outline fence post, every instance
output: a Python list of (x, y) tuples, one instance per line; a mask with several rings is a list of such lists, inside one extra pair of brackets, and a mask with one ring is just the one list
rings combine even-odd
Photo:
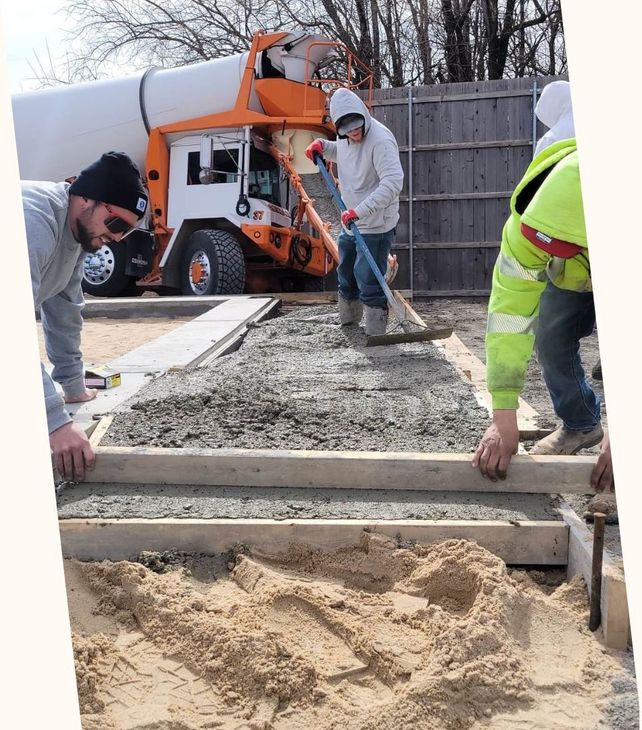
[(408, 163), (407, 167), (408, 171), (408, 225), (409, 247), (409, 278), (410, 300), (413, 301), (414, 295), (414, 268), (413, 245), (414, 234), (413, 225), (413, 194), (414, 190), (413, 181), (413, 156), (414, 152), (413, 139), (413, 91), (412, 87), (408, 87)]
[(537, 80), (535, 79), (533, 83), (532, 90), (532, 107), (531, 111), (532, 117), (532, 158), (536, 157), (535, 156), (535, 152), (537, 141), (537, 118), (535, 113), (535, 109), (537, 102), (538, 91), (537, 86)]

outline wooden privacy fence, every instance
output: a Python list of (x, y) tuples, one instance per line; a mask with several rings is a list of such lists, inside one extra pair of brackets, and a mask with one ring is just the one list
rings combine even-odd
[(509, 212), (509, 198), (532, 158), (535, 141), (547, 131), (536, 119), (533, 108), (545, 84), (562, 77), (530, 77), (518, 79), (375, 90), (372, 114), (394, 133), (398, 142), (405, 175), (395, 247), (400, 267), (395, 287), (413, 290), (415, 296), (484, 296), (489, 293), (493, 267), (499, 248), (502, 228)]

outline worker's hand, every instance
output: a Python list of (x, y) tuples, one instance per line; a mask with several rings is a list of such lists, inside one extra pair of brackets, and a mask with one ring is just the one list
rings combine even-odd
[(591, 475), (591, 485), (596, 491), (601, 492), (606, 490), (613, 492), (614, 488), (613, 470), (609, 435), (607, 431), (601, 443), (601, 451), (596, 464)]
[(310, 160), (314, 162), (314, 157), (316, 153), (323, 157), (323, 144), (320, 139), (316, 139), (305, 149), (305, 154)]
[(63, 478), (72, 481), (79, 481), (85, 478), (86, 470), (93, 470), (95, 463), (95, 454), (92, 446), (84, 432), (75, 427), (72, 423), (67, 423), (49, 434), (50, 447), (52, 452), (56, 469)]
[(512, 455), (517, 453), (519, 441), (519, 432), (517, 424), (516, 410), (496, 410), (493, 415), (493, 422), (483, 436), (471, 462), (474, 468), (479, 468), (483, 476), (489, 478), (493, 481), (506, 478), (506, 474)]
[(349, 228), (350, 223), (358, 220), (359, 218), (354, 209), (350, 209), (345, 211), (341, 213), (341, 221), (343, 225), (347, 228)]
[(85, 402), (94, 399), (96, 396), (98, 391), (95, 389), (85, 389), (84, 393), (72, 396), (64, 395), (64, 401), (68, 404), (72, 403)]

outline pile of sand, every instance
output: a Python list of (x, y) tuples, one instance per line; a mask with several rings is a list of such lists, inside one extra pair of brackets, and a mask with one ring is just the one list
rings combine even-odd
[(365, 535), (361, 546), (329, 553), (298, 546), (280, 557), (236, 555), (228, 575), (204, 583), (183, 568), (157, 573), (137, 562), (67, 563), (67, 574), (84, 727), (123, 730), (196, 730), (211, 728), (258, 730), (313, 729), (377, 730), (467, 728), (593, 728), (599, 722), (617, 663), (586, 629), (586, 592), (579, 582), (544, 591), (524, 572), (509, 573), (501, 560), (471, 541), (455, 540), (403, 549), (384, 537)]
[(264, 322), (249, 332), (240, 350), (212, 362), (210, 366), (168, 374), (152, 382), (136, 395), (123, 413), (119, 411), (102, 445), (217, 448), (222, 447), (342, 450), (468, 452), (474, 449), (488, 424), (488, 412), (478, 404), (473, 387), (431, 342), (366, 348), (363, 329), (340, 327), (336, 307), (315, 307)]

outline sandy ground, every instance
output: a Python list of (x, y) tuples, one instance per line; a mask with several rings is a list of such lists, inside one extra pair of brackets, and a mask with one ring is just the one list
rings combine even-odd
[(390, 540), (366, 535), (361, 546), (329, 553), (299, 547), (280, 557), (237, 554), (224, 561), (144, 554), (140, 563), (66, 563), (67, 581), (84, 730), (199, 730), (206, 727), (230, 730), (475, 729), (577, 729), (637, 727), (635, 688), (624, 655), (606, 651), (586, 629), (586, 593), (580, 582), (559, 585), (540, 574), (507, 570), (502, 561), (470, 541), (449, 541), (427, 547), (399, 548)]
[[(242, 550), (221, 558), (147, 554), (137, 563), (66, 563), (66, 574), (84, 730), (262, 730), (425, 729), (627, 730), (639, 727), (632, 654), (607, 651), (586, 629), (586, 591), (581, 582), (564, 583), (558, 571), (542, 573), (507, 570), (499, 558), (465, 541), (401, 549), (391, 541), (367, 536), (360, 547), (328, 554), (299, 547), (284, 557), (252, 555)], [(164, 376), (151, 386), (131, 411), (120, 416), (106, 442), (183, 445), (471, 451), (488, 419), (470, 389), (430, 343), (365, 350), (361, 333), (340, 330), (333, 308), (298, 307), (250, 332), (241, 350), (220, 360), (205, 373)], [(265, 516), (265, 508), (282, 517), (362, 516), (369, 511), (380, 517), (464, 518), (473, 507), (485, 520), (499, 515), (486, 494), (463, 498), (402, 494), (393, 509), (378, 494), (319, 493), (314, 500), (293, 490), (249, 494), (232, 489), (212, 500), (192, 488), (159, 497), (147, 515), (145, 497), (111, 485), (94, 486), (84, 495), (82, 485), (62, 494), (60, 516)], [(87, 321), (82, 342), (86, 357), (104, 363), (182, 323), (147, 319), (127, 322)], [(416, 306), (432, 323), (450, 320), (464, 343), (483, 361), (484, 302), (444, 300)], [(518, 519), (556, 518), (545, 495), (518, 495), (514, 503), (502, 506)], [(542, 414), (542, 425), (556, 425), (536, 364), (531, 364), (524, 398)], [(589, 368), (598, 355), (595, 336), (582, 349)]]
[(343, 520), (347, 519), (426, 520), (560, 520), (556, 498), (545, 494), (511, 494), (396, 490), (392, 493), (384, 490), (354, 489), (329, 489), (242, 487), (206, 487), (191, 485), (173, 485), (100, 483), (92, 482), (68, 486), (58, 497), (58, 513), (60, 518), (96, 518), (115, 519), (142, 518), (146, 519), (167, 518), (211, 519), (215, 518), (287, 520), (292, 518)]
[[(149, 341), (175, 329), (191, 319), (191, 317), (161, 318), (152, 318), (148, 317), (123, 320), (115, 320), (104, 318), (94, 318), (84, 321), (81, 339), (81, 349), (85, 366), (103, 365), (142, 345)], [(37, 322), (40, 356), (43, 362), (48, 362), (41, 323)]]

